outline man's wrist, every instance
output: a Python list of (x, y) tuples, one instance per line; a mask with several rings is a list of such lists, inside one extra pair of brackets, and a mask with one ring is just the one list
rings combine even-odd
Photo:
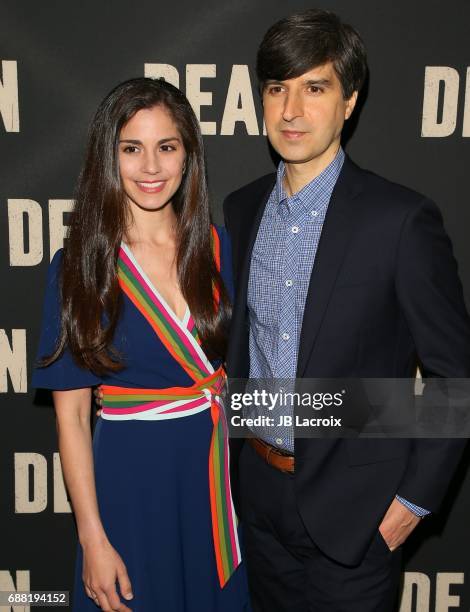
[(423, 518), (431, 513), (430, 511), (417, 505), (402, 497), (397, 494), (395, 497), (401, 503), (411, 511), (412, 513), (421, 518)]

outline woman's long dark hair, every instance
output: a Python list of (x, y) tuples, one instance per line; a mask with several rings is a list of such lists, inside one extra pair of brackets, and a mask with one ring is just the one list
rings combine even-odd
[[(137, 78), (118, 85), (101, 103), (91, 124), (84, 165), (79, 179), (75, 204), (65, 244), (61, 274), (61, 329), (56, 351), (41, 364), (46, 366), (57, 359), (67, 345), (77, 364), (99, 375), (121, 369), (123, 364), (112, 343), (120, 312), (121, 294), (117, 276), (117, 260), (121, 241), (124, 236), (129, 217), (127, 200), (121, 184), (118, 156), (118, 142), (121, 129), (139, 110), (162, 106), (170, 113), (181, 135), (186, 155), (185, 170), (180, 187), (172, 198), (172, 204), (176, 217), (177, 273), (182, 293), (189, 307), (204, 350), (210, 359), (224, 358), (230, 309), (228, 296), (215, 263), (212, 247), (211, 224), (202, 137), (197, 119), (186, 97), (175, 87), (161, 79)], [(220, 291), (219, 308), (214, 306), (214, 287)]]

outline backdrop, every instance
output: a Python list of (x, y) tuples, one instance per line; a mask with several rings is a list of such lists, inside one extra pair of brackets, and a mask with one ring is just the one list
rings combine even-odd
[[(274, 168), (264, 135), (254, 70), (256, 48), (268, 26), (287, 13), (312, 6), (305, 1), (257, 0), (209, 0), (162, 3), (148, 0), (101, 2), (35, 2), (3, 0), (0, 5), (0, 277), (3, 288), (0, 305), (0, 383), (2, 419), (0, 447), (0, 590), (70, 590), (74, 562), (75, 528), (63, 483), (57, 449), (53, 410), (46, 397), (34, 394), (29, 383), (35, 356), (46, 268), (54, 252), (61, 246), (90, 119), (103, 96), (119, 82), (138, 75), (164, 76), (185, 91), (198, 115), (205, 138), (214, 216), (220, 222), (223, 196)], [(468, 304), (470, 300), (470, 260), (468, 195), (470, 116), (470, 59), (468, 52), (468, 26), (470, 14), (469, 0), (427, 0), (380, 2), (373, 0), (324, 0), (322, 6), (336, 11), (361, 31), (369, 51), (370, 80), (359, 110), (348, 131), (347, 151), (358, 164), (428, 195), (440, 205), (453, 243)], [(407, 544), (401, 611), (470, 610), (468, 509), (470, 500), (470, 483), (464, 459), (440, 516), (425, 520)]]

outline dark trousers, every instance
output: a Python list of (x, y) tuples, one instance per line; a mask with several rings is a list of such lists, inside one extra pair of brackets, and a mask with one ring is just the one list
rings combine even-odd
[(396, 610), (401, 566), (401, 550), (390, 552), (379, 531), (360, 565), (352, 567), (344, 566), (325, 556), (316, 546), (306, 531), (297, 509), (293, 476), (279, 471), (266, 463), (246, 442), (240, 456), (240, 490), (241, 512), (244, 533), (245, 557), (254, 612), (389, 612)]

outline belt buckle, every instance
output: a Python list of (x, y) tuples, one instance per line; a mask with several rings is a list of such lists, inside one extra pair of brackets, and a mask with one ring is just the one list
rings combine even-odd
[[(269, 460), (270, 455), (273, 454), (282, 457), (290, 458), (294, 459), (293, 455), (278, 448), (270, 444), (263, 441), (265, 445), (266, 451), (265, 459), (268, 464), (270, 463)], [(280, 469), (276, 468), (283, 473), (290, 474), (294, 474), (294, 470)]]

